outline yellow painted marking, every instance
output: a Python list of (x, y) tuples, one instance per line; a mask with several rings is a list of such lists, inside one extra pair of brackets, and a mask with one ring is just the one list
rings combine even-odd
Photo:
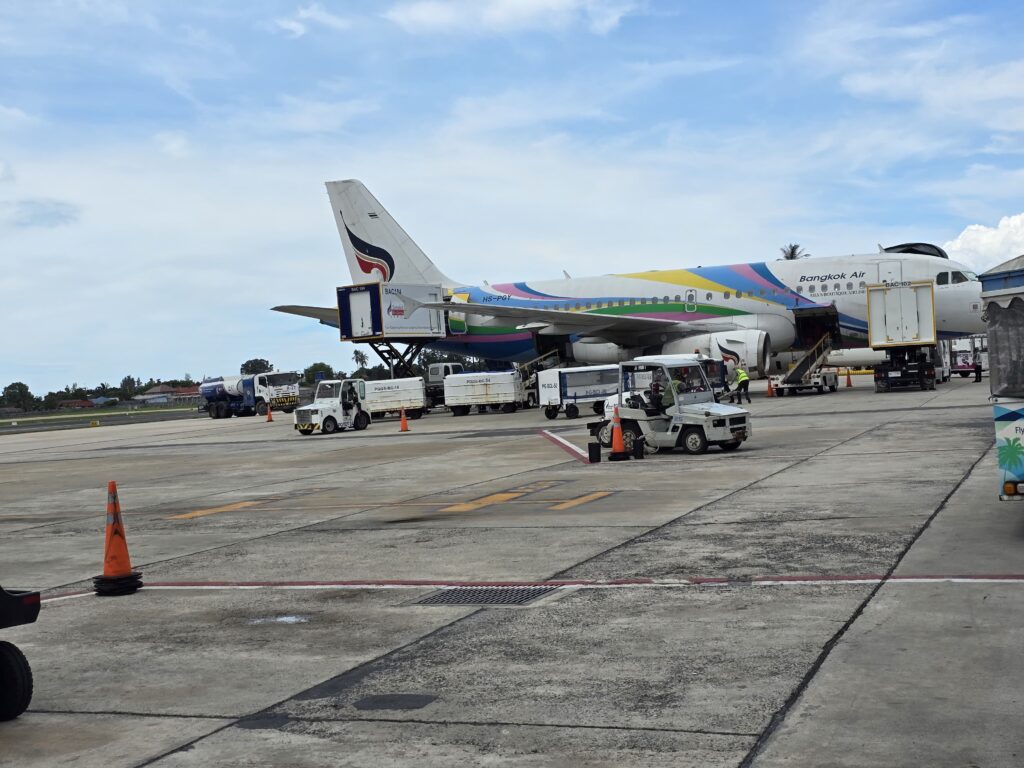
[(483, 508), (515, 499), (525, 494), (525, 492), (504, 492), (491, 494), (471, 501), (452, 505), (442, 508), (440, 512), (466, 512), (475, 511)]
[(190, 519), (226, 512), (236, 511), (256, 505), (261, 502), (251, 501), (244, 501), (219, 507), (199, 510), (174, 516), (168, 519), (180, 520), (183, 519)]
[(556, 511), (560, 511), (570, 509), (611, 495), (613, 492), (604, 491), (600, 492), (596, 492), (562, 502), (549, 507), (549, 510)]

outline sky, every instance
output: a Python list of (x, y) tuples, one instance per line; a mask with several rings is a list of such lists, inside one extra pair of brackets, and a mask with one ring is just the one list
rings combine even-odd
[(0, 0), (0, 386), (23, 380), (37, 395), (70, 384), (116, 384), (126, 375), (168, 379), (233, 373), (248, 358), (264, 357), (284, 371), (322, 360), (350, 371), (352, 349), (325, 325), (268, 311), (277, 304), (333, 305), (335, 286), (351, 282), (323, 184), (332, 179), (360, 178), (444, 272), (468, 284), (689, 266), (773, 260), (786, 243), (799, 243), (815, 257), (869, 252), (901, 241), (932, 241), (979, 271), (1024, 252), (1024, 6), (1017, 2), (673, 2), (658, 0), (397, 0), (208, 2), (127, 0)]

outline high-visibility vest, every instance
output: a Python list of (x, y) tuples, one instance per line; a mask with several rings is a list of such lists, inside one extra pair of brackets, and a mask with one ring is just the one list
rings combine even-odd
[(735, 368), (736, 374), (736, 383), (738, 384), (749, 379), (749, 378), (745, 370), (739, 367)]

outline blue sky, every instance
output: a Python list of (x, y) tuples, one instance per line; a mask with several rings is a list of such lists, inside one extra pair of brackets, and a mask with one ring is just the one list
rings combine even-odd
[(651, 0), (382, 0), (378, 2), (0, 1), (0, 387), (20, 379), (38, 393), (67, 384), (117, 383), (124, 374), (170, 378), (232, 372), (249, 357), (266, 357), (284, 370), (323, 360), (351, 369), (351, 347), (339, 344), (331, 329), (267, 311), (276, 303), (331, 304), (334, 286), (350, 281), (322, 182), (360, 177), (446, 273), (468, 282), (535, 278), (773, 259), (784, 244), (796, 241), (818, 256), (863, 252), (907, 239), (937, 242), (978, 269), (1024, 252), (1024, 8), (1018, 2), (682, 3)]

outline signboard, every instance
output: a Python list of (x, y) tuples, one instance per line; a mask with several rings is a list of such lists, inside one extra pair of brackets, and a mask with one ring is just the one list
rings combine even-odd
[(404, 303), (403, 298), (409, 298), (422, 303), (443, 302), (443, 290), (441, 286), (385, 283), (369, 283), (337, 287), (340, 338), (344, 341), (370, 341), (432, 338), (441, 338), (445, 337), (443, 311), (435, 309), (415, 309), (413, 305)]

